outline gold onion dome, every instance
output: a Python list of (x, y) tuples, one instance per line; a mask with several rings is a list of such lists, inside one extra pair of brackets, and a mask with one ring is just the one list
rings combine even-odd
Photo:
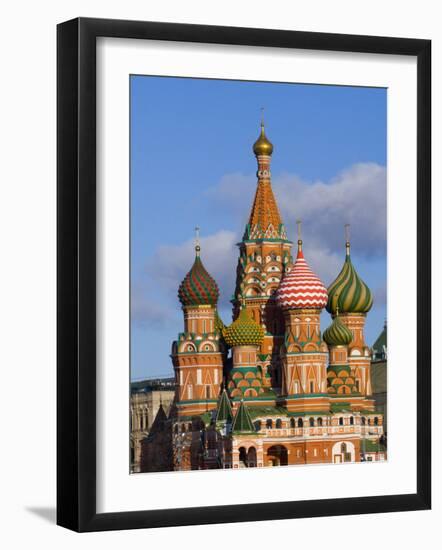
[(264, 329), (248, 315), (245, 308), (243, 308), (234, 322), (223, 330), (223, 336), (228, 346), (232, 347), (244, 345), (259, 345), (262, 343), (264, 336)]
[(178, 298), (183, 306), (190, 306), (207, 305), (216, 306), (219, 295), (219, 291), (217, 283), (204, 267), (199, 254), (200, 250), (199, 244), (195, 247), (196, 253), (195, 260), (192, 267), (185, 277), (178, 289)]
[(273, 149), (273, 145), (268, 139), (265, 134), (264, 125), (265, 124), (261, 123), (261, 130), (259, 138), (256, 141), (253, 146), (253, 151), (256, 156), (266, 155), (268, 156), (272, 155)]
[(347, 327), (340, 319), (337, 314), (331, 325), (324, 331), (323, 336), (323, 340), (330, 346), (346, 346), (350, 344), (352, 340), (352, 333)]
[(344, 264), (338, 276), (328, 289), (328, 300), (326, 310), (333, 315), (336, 314), (337, 309), (342, 313), (366, 313), (371, 309), (373, 302), (373, 298), (370, 290), (363, 280), (358, 275), (351, 261), (350, 254), (350, 245), (348, 241), (346, 244), (346, 256)]

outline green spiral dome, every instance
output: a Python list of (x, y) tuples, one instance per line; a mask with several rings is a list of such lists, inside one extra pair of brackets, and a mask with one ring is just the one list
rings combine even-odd
[(178, 290), (178, 298), (183, 306), (187, 306), (210, 305), (215, 306), (218, 300), (219, 294), (219, 290), (216, 282), (210, 274), (206, 270), (199, 256), (199, 251), (198, 249), (193, 266), (182, 282)]
[(324, 331), (323, 336), (323, 340), (330, 346), (337, 346), (341, 345), (345, 346), (351, 343), (352, 339), (352, 333), (344, 324), (337, 315), (331, 325)]
[(264, 330), (260, 325), (250, 318), (245, 309), (242, 309), (237, 319), (230, 325), (223, 330), (223, 335), (226, 342), (230, 347), (245, 345), (259, 345), (262, 343), (264, 335)]
[(371, 309), (373, 302), (371, 291), (357, 273), (351, 261), (349, 252), (348, 250), (344, 264), (338, 276), (327, 290), (328, 294), (328, 300), (326, 308), (329, 313), (335, 315), (338, 307), (340, 313), (366, 313)]

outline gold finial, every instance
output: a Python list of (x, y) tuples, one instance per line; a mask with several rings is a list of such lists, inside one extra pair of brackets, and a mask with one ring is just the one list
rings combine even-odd
[(345, 236), (346, 246), (346, 255), (349, 256), (350, 254), (350, 223), (349, 225), (348, 223), (344, 225)]
[(298, 247), (298, 252), (301, 252), (302, 250), (302, 242), (303, 244), (302, 237), (302, 222), (299, 218), (296, 222), (297, 226), (297, 231), (298, 243), (297, 241)]
[(260, 135), (256, 142), (255, 142), (253, 146), (253, 150), (256, 156), (271, 156), (273, 151), (273, 146), (266, 136), (264, 126), (264, 109), (262, 106), (261, 111), (261, 125), (260, 123), (261, 128)]
[(196, 256), (199, 257), (201, 248), (200, 246), (200, 242), (199, 233), (200, 229), (197, 225), (195, 228), (195, 248)]

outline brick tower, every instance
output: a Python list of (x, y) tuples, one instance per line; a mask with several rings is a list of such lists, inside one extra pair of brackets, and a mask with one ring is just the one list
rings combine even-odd
[(273, 146), (266, 136), (264, 124), (262, 120), (260, 135), (252, 148), (258, 162), (257, 179), (257, 186), (251, 211), (239, 249), (240, 253), (238, 261), (235, 294), (232, 299), (234, 320), (238, 316), (243, 300), (250, 317), (266, 330), (258, 351), (259, 363), (265, 374), (270, 374), (273, 388), (281, 387), (278, 351), (283, 340), (284, 328), (283, 317), (275, 302), (274, 294), (284, 274), (292, 265), (291, 248), (292, 243), (288, 239), (272, 189), (270, 165)]
[(172, 359), (177, 383), (175, 400), (178, 411), (178, 416), (186, 417), (206, 411), (208, 407), (217, 403), (221, 388), (223, 373), (223, 352), (219, 325), (216, 308), (219, 295), (218, 287), (215, 281), (207, 271), (201, 260), (199, 239), (197, 234), (194, 264), (180, 285), (178, 292), (178, 296), (181, 303), (184, 316), (184, 331), (178, 335), (178, 339), (172, 345)]
[(327, 311), (335, 318), (338, 311), (340, 321), (349, 329), (352, 335), (352, 339), (348, 346), (348, 362), (357, 387), (359, 392), (366, 396), (366, 405), (368, 409), (373, 407), (370, 371), (371, 358), (370, 350), (365, 341), (364, 331), (366, 316), (372, 306), (373, 302), (371, 291), (358, 274), (351, 261), (349, 236), (348, 231), (350, 226), (346, 225), (346, 252), (344, 264), (338, 276), (328, 289)]
[(281, 350), (282, 369), (283, 375), (282, 394), (286, 396), (287, 409), (291, 412), (300, 411), (319, 411), (328, 409), (329, 401), (327, 394), (327, 347), (321, 339), (320, 324), (320, 314), (327, 302), (327, 290), (321, 281), (312, 271), (305, 260), (302, 248), (300, 222), (298, 222), (298, 249), (296, 261), (290, 272), (286, 274), (277, 292), (277, 302), (283, 311), (285, 320), (285, 340)]

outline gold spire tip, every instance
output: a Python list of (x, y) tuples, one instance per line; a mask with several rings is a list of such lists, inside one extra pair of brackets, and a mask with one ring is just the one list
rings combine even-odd
[(299, 218), (297, 221), (296, 219), (297, 230), (297, 234), (298, 242), (297, 240), (298, 247), (298, 251), (301, 251), (302, 249), (302, 242), (303, 244), (302, 237), (302, 222)]
[(350, 253), (350, 224), (346, 223), (344, 226), (345, 235), (346, 253), (347, 257)]
[(199, 256), (201, 248), (200, 243), (200, 239), (199, 235), (200, 229), (197, 225), (195, 228), (195, 248), (196, 256)]

